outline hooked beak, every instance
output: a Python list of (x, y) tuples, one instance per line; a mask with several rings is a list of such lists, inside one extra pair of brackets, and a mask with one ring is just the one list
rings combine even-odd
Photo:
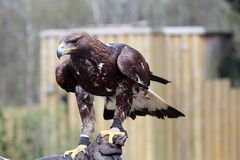
[(60, 59), (64, 54), (64, 44), (65, 43), (61, 42), (58, 47), (57, 50), (57, 57)]
[(57, 50), (57, 56), (59, 59), (64, 55), (69, 54), (72, 50), (77, 49), (75, 47), (71, 47), (65, 46), (67, 45), (63, 42), (61, 42), (58, 47)]

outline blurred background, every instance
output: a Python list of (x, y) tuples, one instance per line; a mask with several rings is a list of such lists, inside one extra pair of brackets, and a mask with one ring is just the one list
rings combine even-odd
[[(240, 136), (240, 122), (237, 117), (240, 112), (239, 90), (240, 80), (240, 0), (140, 0), (120, 0), (116, 1), (110, 0), (44, 0), (40, 1), (26, 0), (0, 0), (0, 111), (0, 155), (13, 159), (33, 159), (51, 154), (61, 154), (66, 150), (72, 148), (77, 144), (80, 132), (80, 121), (75, 100), (73, 95), (68, 95), (56, 86), (54, 75), (56, 66), (59, 62), (55, 53), (59, 40), (64, 34), (74, 29), (84, 30), (104, 42), (121, 42), (129, 44), (140, 51), (148, 61), (153, 72), (172, 81), (172, 84), (165, 86), (153, 83), (151, 88), (178, 109), (185, 113), (185, 118), (174, 120), (157, 120), (149, 117), (126, 121), (125, 127), (129, 134), (129, 138), (124, 149), (123, 158), (126, 159), (197, 160), (235, 160), (240, 159)], [(105, 122), (102, 117), (103, 105), (103, 98), (96, 97), (96, 135), (99, 131), (108, 127), (111, 122)]]

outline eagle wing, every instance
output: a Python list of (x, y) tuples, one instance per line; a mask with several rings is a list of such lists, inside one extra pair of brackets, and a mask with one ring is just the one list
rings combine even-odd
[(122, 50), (117, 59), (117, 64), (120, 71), (126, 76), (130, 79), (139, 84), (146, 89), (147, 89), (150, 84), (150, 74), (149, 67), (143, 56), (136, 50), (126, 45)]
[(72, 73), (72, 72), (69, 60), (65, 60), (65, 61), (58, 65), (55, 71), (56, 79), (57, 82), (59, 86), (63, 89), (68, 92), (75, 92), (75, 90), (76, 82)]

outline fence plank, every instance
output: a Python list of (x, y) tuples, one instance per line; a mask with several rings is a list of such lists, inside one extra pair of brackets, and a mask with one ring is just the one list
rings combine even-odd
[(214, 105), (213, 103), (214, 110), (213, 114), (214, 128), (213, 132), (214, 146), (213, 151), (214, 155), (214, 159), (217, 160), (221, 160), (223, 156), (222, 157), (221, 146), (221, 133), (222, 135), (221, 128), (221, 112), (220, 108), (221, 104), (221, 98), (220, 94), (221, 90), (221, 85), (218, 81), (214, 81), (214, 86), (213, 101)]
[(192, 36), (193, 45), (192, 46), (192, 52), (193, 76), (193, 102), (193, 140), (194, 138), (193, 145), (193, 152), (192, 159), (199, 160), (203, 159), (202, 158), (202, 130), (201, 126), (202, 110), (201, 95), (202, 91), (203, 67), (201, 62), (203, 55), (202, 49), (201, 51), (202, 45), (201, 40), (199, 36)]
[[(173, 106), (182, 111), (182, 101), (181, 97), (182, 93), (182, 89), (183, 79), (181, 79), (182, 69), (183, 71), (183, 65), (182, 61), (183, 61), (182, 57), (181, 46), (182, 41), (181, 36), (172, 36), (172, 40), (173, 45), (172, 55), (171, 55), (173, 59), (171, 60), (174, 65), (172, 67), (173, 81), (174, 85), (173, 90)], [(177, 147), (180, 148), (181, 140), (182, 139), (178, 137), (179, 134), (181, 138), (182, 137), (184, 133), (182, 132), (181, 131), (182, 125), (182, 121), (179, 121), (171, 120), (172, 125), (173, 129), (172, 130), (173, 134), (175, 131), (176, 135), (172, 134), (172, 150), (177, 153), (176, 155), (172, 154), (171, 155), (171, 150), (169, 150), (169, 159), (173, 160), (177, 158), (175, 157), (180, 157), (181, 154), (178, 148), (178, 152), (175, 151), (177, 151)]]
[(41, 78), (40, 85), (41, 83), (40, 94), (40, 99), (41, 105), (46, 107), (47, 102), (46, 101), (46, 97), (47, 99), (46, 94), (46, 78), (47, 74), (46, 72), (47, 68), (46, 70), (47, 64), (45, 56), (46, 57), (47, 50), (46, 52), (47, 46), (46, 47), (47, 41), (47, 40), (48, 39), (44, 38), (42, 39), (41, 40), (41, 45), (40, 62), (40, 66), (41, 66), (40, 70), (41, 74)]
[[(165, 39), (166, 43), (165, 42), (166, 48), (166, 58), (167, 66), (166, 64), (167, 72), (167, 76), (172, 82), (167, 88), (166, 95), (167, 93), (166, 101), (171, 105), (175, 105), (174, 96), (174, 89), (176, 81), (175, 81), (173, 73), (175, 73), (174, 63), (172, 63), (173, 59), (174, 46), (175, 47), (172, 42), (173, 38), (174, 37), (166, 36), (165, 35)], [(165, 159), (174, 158), (171, 156), (174, 156), (176, 154), (176, 157), (179, 157), (178, 152), (176, 152), (176, 146), (173, 144), (177, 142), (174, 142), (173, 139), (174, 135), (171, 134), (174, 134), (174, 127), (175, 127), (172, 121), (170, 120), (165, 120), (166, 125), (165, 130), (165, 143), (166, 147), (165, 152)], [(176, 153), (175, 154), (171, 154), (174, 153)]]
[(222, 94), (221, 98), (222, 102), (222, 109), (221, 113), (222, 121), (222, 132), (223, 132), (222, 136), (221, 140), (222, 139), (221, 143), (224, 144), (221, 146), (223, 146), (222, 150), (224, 154), (224, 158), (222, 159), (233, 159), (229, 157), (229, 153), (230, 151), (228, 143), (230, 135), (229, 136), (230, 126), (229, 121), (230, 111), (228, 110), (231, 110), (232, 106), (228, 105), (230, 104), (230, 81), (227, 79), (225, 79), (221, 81)]
[(212, 81), (204, 81), (203, 84), (203, 122), (203, 159), (206, 160), (213, 160), (213, 116), (215, 113), (214, 114), (213, 101), (213, 89), (214, 89)]
[[(187, 116), (182, 119), (178, 120), (177, 120), (179, 124), (180, 129), (179, 127), (178, 129), (180, 133), (176, 136), (178, 140), (179, 138), (178, 145), (178, 153), (179, 159), (191, 159), (192, 155), (192, 151), (193, 147), (191, 141), (192, 143), (192, 121), (193, 123), (192, 116), (192, 107), (193, 109), (192, 100), (193, 93), (192, 90), (193, 86), (192, 73), (193, 72), (192, 67), (193, 69), (192, 62), (192, 50), (191, 45), (192, 47), (192, 41), (190, 35), (186, 35), (181, 38), (181, 42), (179, 48), (180, 50), (181, 48), (181, 56), (180, 60), (182, 64), (182, 70), (179, 72), (181, 73), (179, 78), (180, 78), (182, 82), (180, 83), (181, 87), (178, 95), (181, 99), (179, 106), (177, 106), (179, 110), (180, 110)], [(182, 154), (184, 152), (187, 154)], [(186, 98), (181, 98), (184, 97)]]
[(229, 124), (228, 122), (230, 134), (228, 138), (229, 144), (228, 142), (229, 148), (229, 159), (233, 160), (237, 160), (238, 159), (237, 156), (237, 124), (237, 108), (239, 105), (239, 104), (237, 105), (237, 90), (235, 89), (231, 89), (230, 94), (230, 102), (228, 107), (229, 119)]
[[(166, 77), (166, 73), (165, 68), (166, 70), (165, 57), (166, 53), (165, 55), (164, 39), (162, 35), (160, 34), (153, 34), (152, 37), (150, 51), (151, 57), (151, 66), (152, 64), (151, 71), (156, 75), (160, 75), (158, 76)], [(165, 152), (164, 151), (167, 145), (166, 143), (165, 145), (165, 140), (164, 136), (166, 125), (166, 121), (160, 119), (154, 118), (152, 118), (152, 126), (154, 131), (152, 137), (153, 137), (152, 141), (153, 141), (152, 147), (154, 147), (152, 153), (155, 156), (151, 158), (153, 159), (165, 160), (164, 156)], [(166, 91), (167, 86), (157, 83), (152, 82), (150, 88), (157, 94), (165, 99), (166, 99), (165, 91)]]
[(234, 98), (233, 97), (234, 109), (235, 113), (232, 118), (232, 121), (234, 121), (234, 117), (236, 117), (235, 120), (233, 127), (234, 127), (233, 134), (235, 134), (236, 138), (234, 138), (234, 142), (233, 145), (234, 149), (233, 153), (235, 156), (234, 152), (238, 153), (237, 154), (236, 159), (239, 160), (240, 158), (240, 151), (239, 153), (240, 147), (240, 120), (238, 116), (239, 114), (240, 116), (240, 97), (239, 99), (240, 95), (240, 88), (237, 88), (233, 96)]

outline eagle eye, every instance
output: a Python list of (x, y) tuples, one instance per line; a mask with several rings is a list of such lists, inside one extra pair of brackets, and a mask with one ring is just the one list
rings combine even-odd
[(78, 42), (78, 39), (74, 39), (69, 41), (70, 43), (74, 43), (74, 44)]

